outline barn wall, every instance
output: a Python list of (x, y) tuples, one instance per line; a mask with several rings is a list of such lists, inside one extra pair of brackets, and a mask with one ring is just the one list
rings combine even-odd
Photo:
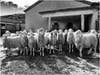
[(27, 10), (25, 17), (27, 18), (25, 19), (26, 25), (25, 27), (28, 31), (31, 27), (31, 29), (35, 30), (41, 27), (45, 28), (46, 30), (48, 27), (48, 19), (47, 18), (43, 18), (38, 12), (43, 9), (46, 8), (44, 9), (49, 9), (45, 7), (47, 6), (41, 5), (43, 6), (39, 5), (38, 5), (34, 7), (28, 11)]

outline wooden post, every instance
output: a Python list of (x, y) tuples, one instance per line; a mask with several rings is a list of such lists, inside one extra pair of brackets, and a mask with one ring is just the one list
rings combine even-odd
[(84, 16), (85, 15), (81, 14), (81, 30), (84, 31)]
[(99, 33), (100, 31), (100, 19), (99, 21)]
[(98, 12), (95, 11), (92, 15), (91, 22), (91, 29), (95, 29), (96, 27), (96, 21), (98, 18)]
[(48, 28), (50, 31), (51, 27), (51, 17), (48, 17)]
[(0, 25), (0, 38), (1, 36), (1, 23)]

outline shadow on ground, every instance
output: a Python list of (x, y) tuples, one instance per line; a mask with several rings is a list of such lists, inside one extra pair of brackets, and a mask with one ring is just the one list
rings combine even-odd
[(64, 56), (66, 55), (61, 55), (57, 54), (59, 55), (54, 55), (38, 56), (33, 56), (35, 57), (29, 56), (18, 56), (6, 57), (6, 58), (2, 60), (1, 71), (2, 74), (6, 74), (10, 73), (14, 74), (12, 73), (19, 74), (29, 74), (27, 75), (36, 74), (40, 75), (44, 74), (42, 75), (53, 74), (63, 74), (74, 75), (72, 74), (76, 75), (80, 74), (82, 75), (86, 74), (84, 75), (98, 75), (98, 66), (100, 66), (99, 63), (99, 58), (84, 59), (74, 56), (70, 55)]

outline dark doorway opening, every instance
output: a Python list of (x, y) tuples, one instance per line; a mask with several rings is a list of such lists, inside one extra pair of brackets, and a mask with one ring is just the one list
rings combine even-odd
[(1, 26), (1, 36), (5, 33), (6, 29), (6, 28), (5, 24), (0, 24)]
[(6, 29), (1, 29), (1, 36), (5, 33)]
[(91, 22), (92, 14), (88, 14), (90, 15), (85, 15), (84, 20), (85, 18), (84, 27), (84, 32), (88, 32), (89, 31)]
[[(72, 28), (75, 31), (79, 29), (81, 29), (81, 18), (80, 15), (76, 15), (76, 16), (60, 16), (60, 17), (58, 16), (58, 17), (53, 17), (51, 18), (51, 21), (54, 25), (52, 25), (52, 27), (57, 29), (62, 29), (63, 31), (64, 29), (69, 29)], [(54, 24), (54, 22), (57, 22), (58, 24)], [(55, 25), (55, 26), (54, 26)]]

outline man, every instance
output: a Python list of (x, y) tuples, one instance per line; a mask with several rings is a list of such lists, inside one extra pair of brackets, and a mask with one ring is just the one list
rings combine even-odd
[(49, 30), (51, 31), (55, 30), (59, 30), (59, 26), (58, 22), (54, 22), (52, 25), (51, 29)]

